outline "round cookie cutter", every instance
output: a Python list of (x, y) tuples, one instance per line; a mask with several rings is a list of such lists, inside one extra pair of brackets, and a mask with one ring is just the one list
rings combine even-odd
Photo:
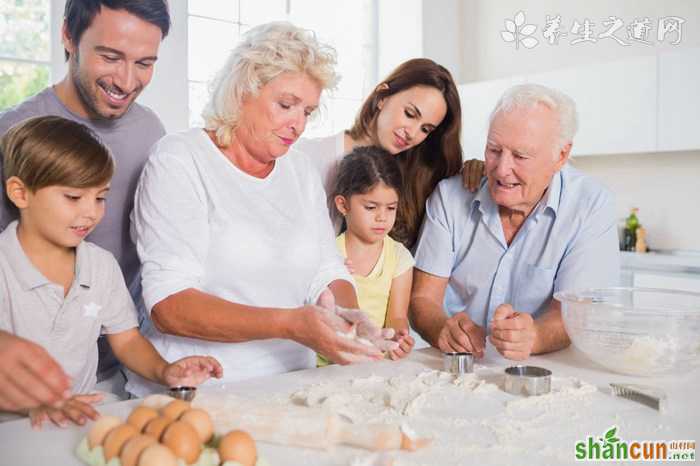
[(168, 390), (168, 395), (176, 399), (180, 399), (186, 401), (192, 401), (196, 394), (196, 387), (184, 386), (178, 386), (176, 387), (170, 387)]
[(517, 395), (535, 396), (549, 393), (551, 389), (551, 379), (552, 371), (540, 367), (519, 365), (510, 367), (505, 370), (505, 391), (512, 394)]
[(443, 354), (443, 365), (446, 372), (459, 375), (473, 372), (473, 354), (468, 352), (447, 352)]

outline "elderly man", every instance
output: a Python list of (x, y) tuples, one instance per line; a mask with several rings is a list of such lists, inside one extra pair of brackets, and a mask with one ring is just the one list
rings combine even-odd
[(410, 310), (411, 321), (423, 338), (442, 351), (472, 352), (482, 357), (487, 333), (490, 341), (505, 358), (525, 360), (529, 355), (554, 351), (568, 346), (569, 340), (564, 328), (559, 303), (551, 297), (555, 291), (617, 285), (619, 270), (618, 240), (612, 195), (595, 181), (567, 165), (577, 125), (575, 104), (569, 97), (543, 86), (528, 84), (513, 87), (505, 93), (492, 113), (485, 153), (486, 179), (474, 194), (465, 189), (459, 175), (442, 181), (427, 202), (425, 220), (416, 250), (416, 264)]

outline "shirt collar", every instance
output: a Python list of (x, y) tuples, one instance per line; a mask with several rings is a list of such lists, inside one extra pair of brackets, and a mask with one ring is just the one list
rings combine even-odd
[[(34, 289), (45, 285), (52, 284), (31, 262), (24, 251), (18, 239), (17, 234), (18, 221), (16, 219), (6, 227), (4, 231), (0, 234), (0, 246), (4, 249), (8, 256), (14, 269), (19, 282), (26, 291)], [(76, 256), (76, 274), (75, 282), (84, 287), (90, 288), (91, 285), (88, 253), (85, 246), (82, 241), (77, 247)]]

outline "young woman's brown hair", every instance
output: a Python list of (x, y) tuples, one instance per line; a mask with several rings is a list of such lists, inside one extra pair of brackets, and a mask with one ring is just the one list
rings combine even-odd
[(439, 181), (459, 173), (462, 163), (462, 150), (460, 141), (461, 123), (461, 109), (458, 91), (451, 75), (447, 69), (431, 60), (422, 57), (404, 62), (376, 87), (364, 102), (352, 128), (348, 131), (348, 135), (355, 140), (367, 139), (374, 140), (376, 132), (376, 121), (380, 111), (380, 101), (394, 94), (418, 86), (426, 86), (434, 88), (442, 93), (448, 110), (443, 120), (427, 137), (423, 142), (397, 155), (404, 182), (395, 226), (390, 235), (410, 248), (415, 244), (425, 210), (425, 203)]

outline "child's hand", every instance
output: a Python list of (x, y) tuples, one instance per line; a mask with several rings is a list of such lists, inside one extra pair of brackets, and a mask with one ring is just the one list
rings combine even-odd
[(196, 386), (202, 383), (211, 377), (220, 378), (223, 376), (223, 368), (215, 358), (207, 356), (187, 356), (164, 367), (162, 379), (166, 385), (171, 387), (178, 386)]
[(394, 339), (399, 344), (398, 348), (388, 353), (391, 360), (396, 360), (401, 359), (405, 357), (409, 354), (413, 347), (415, 343), (413, 338), (407, 329), (400, 329), (396, 331)]
[(45, 421), (49, 420), (55, 425), (59, 427), (65, 427), (71, 422), (80, 425), (84, 425), (88, 419), (95, 420), (101, 415), (91, 405), (97, 403), (103, 399), (104, 394), (100, 393), (93, 393), (84, 395), (74, 395), (56, 408), (48, 406), (41, 406), (29, 411), (31, 427), (36, 430), (40, 429)]

